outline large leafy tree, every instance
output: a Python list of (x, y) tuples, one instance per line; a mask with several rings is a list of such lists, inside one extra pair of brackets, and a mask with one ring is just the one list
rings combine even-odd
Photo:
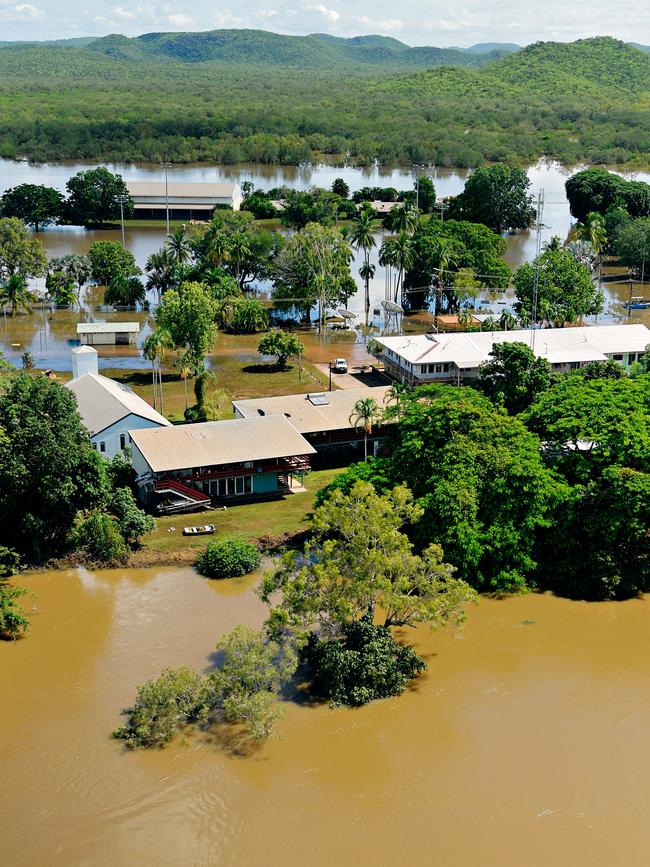
[[(518, 268), (514, 276), (515, 292), (517, 300), (514, 306), (517, 313), (528, 321), (547, 321), (555, 325), (575, 322), (582, 317), (599, 313), (603, 308), (604, 299), (603, 292), (593, 280), (589, 268), (577, 261), (571, 253), (554, 244), (550, 244), (533, 263), (527, 263)], [(533, 309), (535, 294), (537, 295), (537, 310)]]
[(447, 560), (457, 568), (459, 576), (479, 590), (487, 592), (513, 591), (525, 587), (535, 568), (534, 547), (538, 528), (547, 522), (549, 506), (558, 495), (553, 475), (543, 464), (539, 439), (528, 431), (519, 419), (510, 417), (473, 389), (439, 385), (421, 387), (401, 395), (389, 457), (356, 465), (336, 480), (335, 486), (347, 491), (357, 478), (369, 480), (381, 491), (401, 481), (411, 489), (422, 512), (409, 532), (421, 549), (432, 543), (442, 546)]
[(286, 367), (287, 360), (291, 357), (297, 357), (304, 352), (304, 347), (299, 338), (294, 335), (279, 329), (274, 329), (260, 339), (258, 346), (258, 352), (266, 356), (274, 356), (277, 361), (277, 366), (282, 369)]
[(638, 274), (644, 276), (650, 272), (650, 218), (640, 218), (631, 221), (619, 230), (613, 245), (613, 249), (623, 264), (636, 270)]
[(123, 205), (124, 217), (131, 216), (133, 209), (133, 204), (124, 181), (121, 175), (112, 173), (104, 167), (79, 172), (67, 181), (68, 198), (66, 205), (67, 220), (80, 225), (102, 225), (107, 222), (120, 219), (121, 214), (119, 197), (126, 196), (127, 200)]
[(565, 187), (570, 206), (571, 214), (582, 223), (586, 221), (590, 212), (597, 212), (603, 215), (611, 209), (623, 208), (633, 217), (650, 216), (650, 185), (644, 182), (627, 180), (602, 168), (594, 167), (576, 173), (566, 181)]
[(32, 227), (38, 232), (41, 227), (57, 221), (61, 217), (63, 209), (63, 198), (60, 192), (55, 189), (46, 186), (30, 184), (22, 184), (8, 190), (4, 193), (0, 202), (0, 212), (7, 217), (16, 217)]
[(464, 190), (452, 203), (450, 216), (484, 224), (495, 231), (500, 232), (506, 229), (526, 229), (533, 223), (532, 198), (529, 193), (530, 182), (524, 169), (503, 165), (477, 168), (466, 182)]
[(4, 282), (12, 275), (16, 274), (25, 279), (43, 276), (46, 270), (47, 260), (42, 243), (37, 239), (32, 238), (24, 223), (15, 217), (0, 218), (0, 282)]
[(156, 312), (157, 327), (165, 330), (169, 335), (174, 346), (181, 350), (191, 370), (196, 373), (202, 369), (205, 356), (213, 347), (216, 336), (216, 328), (214, 323), (216, 311), (216, 305), (206, 286), (200, 283), (183, 283), (177, 290), (173, 289), (166, 292)]
[(512, 414), (516, 414), (527, 408), (533, 401), (537, 394), (549, 388), (551, 383), (551, 367), (546, 359), (537, 357), (530, 347), (522, 342), (505, 342), (495, 344), (490, 354), (490, 360), (479, 368), (478, 386), (496, 405), (502, 405)]
[(328, 635), (336, 634), (341, 627), (366, 615), (382, 617), (384, 626), (401, 626), (427, 622), (433, 626), (464, 619), (464, 604), (475, 598), (471, 588), (453, 575), (454, 569), (444, 561), (442, 551), (437, 545), (429, 547), (419, 557), (401, 528), (421, 516), (422, 512), (405, 486), (398, 486), (381, 495), (368, 482), (357, 481), (347, 493), (335, 489), (314, 513), (312, 524), (314, 536), (303, 552), (287, 554), (278, 568), (264, 576), (260, 596), (272, 606), (269, 624), (271, 634), (279, 634), (290, 628), (304, 641), (315, 626)]
[(112, 280), (118, 277), (126, 278), (140, 274), (141, 272), (132, 253), (122, 247), (121, 243), (110, 241), (96, 241), (89, 247), (88, 256), (91, 267), (92, 278), (99, 284), (108, 286)]
[(203, 235), (194, 243), (199, 267), (205, 271), (215, 267), (221, 267), (236, 280), (241, 290), (245, 288), (255, 281), (267, 278), (273, 261), (283, 243), (281, 235), (256, 226), (252, 214), (246, 211), (240, 212), (218, 211)]
[(79, 511), (93, 507), (104, 501), (108, 488), (107, 474), (101, 458), (92, 448), (78, 415), (74, 397), (68, 389), (47, 378), (20, 374), (12, 379), (0, 399), (0, 544), (13, 548), (28, 558), (38, 559), (57, 552), (64, 544)]
[(275, 286), (274, 298), (290, 298), (293, 306), (309, 308), (317, 302), (319, 325), (323, 328), (326, 308), (337, 303), (345, 302), (349, 296), (351, 276), (350, 272), (351, 248), (339, 231), (311, 222), (301, 231), (293, 235), (275, 260), (273, 270)]

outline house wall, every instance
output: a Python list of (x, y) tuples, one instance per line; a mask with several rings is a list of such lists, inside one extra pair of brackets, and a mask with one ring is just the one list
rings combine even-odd
[[(136, 448), (130, 441), (127, 431), (148, 428), (156, 428), (162, 426), (155, 422), (133, 414), (130, 414), (118, 422), (91, 437), (91, 442), (94, 448), (105, 458), (109, 460), (123, 451), (120, 437), (124, 437), (124, 446), (132, 449), (135, 455)], [(136, 472), (146, 472), (148, 469), (140, 470), (136, 468)], [(140, 458), (144, 461), (141, 454)]]
[(101, 332), (97, 333), (85, 333), (79, 335), (81, 345), (110, 345), (135, 343), (137, 339), (137, 332)]

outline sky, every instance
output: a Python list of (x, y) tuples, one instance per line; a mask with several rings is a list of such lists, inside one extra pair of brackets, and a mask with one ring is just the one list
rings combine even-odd
[(76, 0), (0, 0), (0, 41), (50, 39), (118, 33), (131, 36), (153, 31), (209, 30), (223, 28), (252, 28), (297, 35), (320, 32), (341, 36), (380, 34), (395, 37), (410, 45), (465, 46), (487, 41), (512, 42), (523, 45), (540, 40), (569, 41), (594, 35), (609, 35), (628, 41), (650, 44), (650, 4), (631, 0), (575, 0), (570, 4), (560, 0), (433, 0), (335, 0), (292, 2), (285, 0), (251, 0), (217, 3), (212, 0), (159, 0), (80, 3)]

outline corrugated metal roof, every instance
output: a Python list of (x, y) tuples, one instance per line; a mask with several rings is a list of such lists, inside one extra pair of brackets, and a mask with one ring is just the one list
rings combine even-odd
[(307, 394), (281, 396), (233, 401), (234, 408), (245, 418), (249, 419), (262, 417), (262, 412), (266, 417), (281, 416), (288, 418), (300, 433), (312, 433), (353, 428), (349, 420), (357, 400), (368, 398), (374, 398), (380, 408), (384, 407), (389, 386), (380, 387), (345, 389), (324, 393), (327, 403), (323, 405), (314, 405)]
[[(208, 183), (174, 182), (168, 182), (167, 193), (169, 197), (216, 198), (232, 198), (239, 186), (234, 183)], [(165, 196), (165, 185), (164, 181), (127, 181), (126, 185), (131, 197)]]
[(452, 362), (460, 368), (474, 368), (487, 361), (494, 344), (505, 342), (522, 342), (532, 346), (534, 333), (534, 348), (537, 356), (546, 357), (551, 364), (560, 364), (571, 360), (590, 361), (603, 360), (605, 355), (641, 352), (650, 344), (650, 330), (642, 324), (616, 325), (529, 330), (517, 330), (505, 332), (462, 332), (431, 335), (404, 335), (397, 337), (380, 337), (376, 340), (406, 361), (417, 364)]
[(145, 401), (127, 387), (108, 378), (94, 373), (88, 373), (65, 384), (72, 391), (76, 398), (82, 421), (89, 432), (94, 435), (102, 431), (131, 414), (136, 415), (164, 426), (170, 426), (170, 422), (155, 410)]
[(175, 426), (163, 428), (129, 431), (131, 438), (151, 468), (152, 472), (168, 472), (177, 470), (312, 454), (316, 451), (284, 416), (268, 416), (252, 419), (240, 419)]
[(77, 334), (98, 333), (126, 333), (134, 332), (138, 333), (140, 330), (140, 324), (137, 322), (94, 322), (92, 323), (78, 323), (76, 328)]

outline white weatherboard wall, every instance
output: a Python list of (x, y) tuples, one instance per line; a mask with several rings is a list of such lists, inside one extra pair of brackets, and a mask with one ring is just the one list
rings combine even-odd
[(91, 437), (91, 444), (102, 456), (109, 460), (123, 451), (122, 442), (124, 442), (124, 446), (135, 450), (129, 439), (128, 431), (137, 429), (161, 427), (155, 422), (133, 414), (129, 414), (112, 425)]

